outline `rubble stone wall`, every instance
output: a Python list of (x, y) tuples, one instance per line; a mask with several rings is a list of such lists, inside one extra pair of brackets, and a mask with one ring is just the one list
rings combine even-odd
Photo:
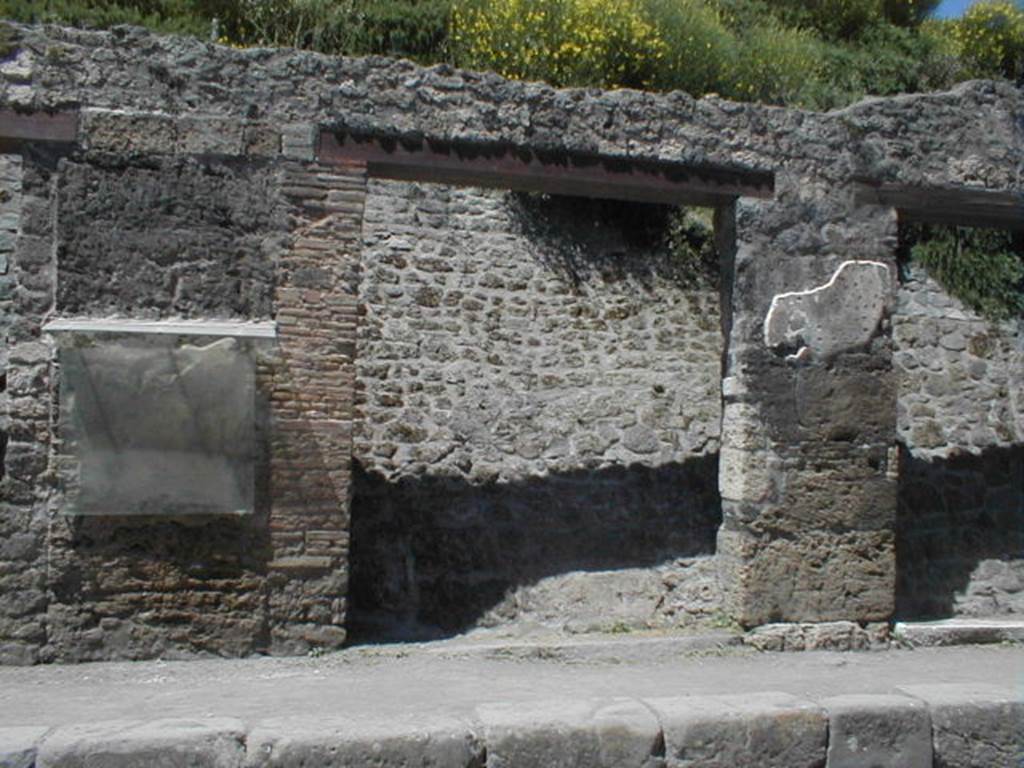
[[(1019, 348), (1004, 331), (990, 337), (992, 351), (946, 349), (981, 333), (957, 318), (906, 318), (894, 301), (897, 211), (858, 201), (860, 180), (916, 187), (1021, 192), (1024, 175), (1024, 93), (1008, 84), (971, 82), (945, 93), (869, 100), (841, 111), (819, 114), (675, 94), (568, 90), (380, 58), (338, 59), (293, 51), (237, 50), (125, 28), (102, 32), (12, 26), (0, 69), (0, 106), (6, 117), (60, 113), (77, 119), (74, 138), (56, 146), (29, 135), (6, 142), (0, 180), (0, 308), (5, 344), (5, 445), (0, 522), (0, 660), (14, 662), (195, 653), (295, 652), (344, 642), (350, 555), (360, 568), (361, 508), (377, 541), (397, 537), (395, 565), (353, 582), (387, 584), (399, 614), (425, 604), (406, 597), (427, 584), (446, 606), (474, 588), (490, 603), (502, 583), (535, 577), (522, 561), (564, 569), (639, 564), (703, 546), (721, 494), (723, 522), (716, 542), (729, 611), (742, 622), (886, 619), (894, 610), (901, 531), (896, 520), (898, 475), (917, 476), (907, 461), (962, 442), (999, 460), (944, 472), (946, 497), (987, 480), (988, 493), (1012, 498), (1019, 431)], [(62, 518), (54, 343), (42, 326), (53, 318), (115, 315), (149, 318), (275, 320), (279, 355), (256, 373), (268, 429), (257, 513), (245, 520), (155, 521), (147, 530), (115, 520), (84, 523)], [(317, 136), (322, 129), (443, 146), (517, 146), (557, 159), (582, 155), (774, 173), (772, 199), (723, 199), (716, 215), (725, 257), (721, 322), (712, 296), (676, 286), (663, 259), (644, 254), (606, 222), (586, 232), (580, 210), (557, 213), (554, 240), (522, 228), (545, 213), (503, 193), (433, 189), (374, 181), (363, 230), (368, 168), (318, 164)], [(963, 421), (940, 415), (958, 410), (934, 377), (898, 380), (915, 354), (930, 365), (930, 328), (978, 399), (994, 390), (1000, 404), (962, 408)], [(713, 372), (725, 344), (721, 435)], [(502, 406), (492, 418), (460, 418), (467, 405)], [(837, 325), (817, 306), (827, 294), (839, 309)], [(1020, 524), (1009, 505), (991, 523)], [(900, 435), (910, 441), (900, 460), (894, 449)], [(897, 422), (898, 386), (907, 405)], [(974, 497), (963, 508), (989, 507)]]
[(899, 384), (898, 434), (902, 445), (898, 534), (899, 583), (897, 593), (900, 613), (907, 616), (996, 615), (1024, 612), (1024, 411), (1021, 407), (1024, 390), (1024, 343), (1019, 322), (991, 323), (951, 297), (919, 268), (909, 272), (902, 284), (894, 324), (895, 361)]
[(370, 186), (364, 229), (362, 304), (357, 363), (361, 407), (356, 459), (359, 464), (353, 510), (353, 594), (358, 622), (363, 610), (450, 629), (467, 626), (514, 587), (567, 571), (648, 566), (711, 550), (720, 515), (716, 489), (722, 340), (717, 287), (693, 287), (697, 276), (663, 245), (668, 210), (659, 206), (537, 196), (430, 184), (375, 181)]

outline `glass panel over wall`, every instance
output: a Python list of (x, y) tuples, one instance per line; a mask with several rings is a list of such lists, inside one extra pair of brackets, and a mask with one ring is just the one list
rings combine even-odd
[(255, 349), (253, 340), (149, 333), (113, 334), (60, 333), (59, 337), (61, 466), (66, 489), (63, 512), (75, 515), (150, 515), (247, 514), (254, 509), (254, 468), (257, 452), (255, 400)]

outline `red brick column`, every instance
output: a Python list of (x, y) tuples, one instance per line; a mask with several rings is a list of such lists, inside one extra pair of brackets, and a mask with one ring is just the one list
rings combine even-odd
[(276, 653), (300, 653), (312, 647), (336, 647), (344, 641), (348, 567), (357, 281), (366, 185), (366, 167), (294, 163), (285, 168), (281, 186), (290, 209), (292, 242), (277, 264), (276, 315), (278, 326), (278, 355), (273, 374), (271, 394), (270, 537), (273, 554), (269, 594), (270, 649)]

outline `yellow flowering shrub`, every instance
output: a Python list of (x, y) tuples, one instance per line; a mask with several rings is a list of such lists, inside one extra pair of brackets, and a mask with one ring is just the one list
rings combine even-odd
[(641, 88), (651, 85), (659, 60), (665, 56), (666, 45), (641, 8), (641, 0), (457, 0), (453, 3), (451, 41), (458, 64), (472, 68), (490, 69), (510, 78), (546, 81), (555, 85), (629, 86)]
[(451, 37), (455, 63), (471, 68), (489, 69), (513, 79), (541, 80), (560, 86), (630, 87), (651, 90), (684, 90), (696, 96), (711, 92), (737, 99), (782, 103), (797, 93), (807, 80), (817, 76), (820, 56), (811, 33), (784, 27), (773, 20), (737, 31), (729, 29), (729, 9), (714, 0), (454, 0)]
[(1024, 11), (1011, 2), (997, 1), (979, 3), (969, 8), (962, 18), (949, 24), (948, 32), (961, 59), (968, 68), (971, 75), (979, 77), (1003, 76), (1014, 80), (1024, 75)]

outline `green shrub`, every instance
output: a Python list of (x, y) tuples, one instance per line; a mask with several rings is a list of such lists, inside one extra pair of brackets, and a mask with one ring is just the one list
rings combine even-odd
[(185, 34), (207, 38), (211, 32), (210, 19), (198, 10), (199, 2), (184, 0), (0, 0), (0, 17), (25, 23), (58, 23), (70, 26), (89, 28), (107, 28), (120, 24), (128, 24), (146, 27), (162, 33)]
[(658, 64), (652, 87), (658, 90), (682, 90), (697, 96), (710, 92), (723, 92), (728, 82), (730, 65), (736, 48), (735, 36), (727, 27), (720, 10), (700, 0), (646, 0), (644, 8), (664, 45), (663, 55)]
[(834, 40), (855, 38), (864, 30), (882, 19), (882, 3), (878, 0), (775, 0), (771, 5), (775, 13), (785, 26), (816, 31), (825, 39)]
[(208, 10), (218, 18), (223, 41), (236, 45), (285, 46), (315, 50), (336, 55), (360, 55), (383, 54), (431, 62), (444, 58), (450, 5), (448, 0), (221, 0), (205, 3)]
[(808, 81), (793, 101), (803, 106), (816, 109), (830, 109), (845, 106), (869, 95), (890, 95), (947, 88), (965, 77), (963, 69), (951, 52), (944, 36), (936, 35), (930, 21), (915, 31), (882, 23), (865, 32), (857, 43), (823, 43), (819, 50), (821, 59), (818, 79)]
[(915, 227), (904, 233), (911, 261), (921, 264), (948, 292), (982, 315), (993, 320), (1002, 320), (1024, 315), (1024, 247), (1007, 232), (1000, 230), (941, 227)]
[(883, 0), (882, 5), (884, 18), (894, 25), (906, 27), (915, 26), (926, 20), (941, 4), (941, 0)]
[(775, 24), (768, 24), (750, 30), (737, 40), (726, 75), (726, 82), (721, 94), (735, 100), (779, 104), (796, 103), (799, 95), (810, 83), (818, 80), (822, 63), (820, 43), (809, 33)]
[(685, 287), (698, 289), (717, 288), (720, 282), (720, 257), (715, 244), (713, 223), (709, 209), (681, 207), (671, 211), (667, 217), (662, 244), (672, 256), (676, 270), (675, 277), (679, 284)]
[(856, 39), (869, 30), (881, 23), (905, 27), (915, 26), (924, 20), (939, 4), (940, 0), (772, 0), (768, 7), (785, 26), (815, 31), (827, 40), (835, 41)]

